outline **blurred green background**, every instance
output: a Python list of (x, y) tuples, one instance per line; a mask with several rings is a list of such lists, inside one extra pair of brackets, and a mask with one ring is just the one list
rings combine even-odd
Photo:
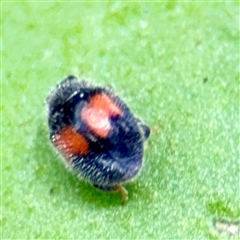
[[(239, 169), (239, 2), (194, 2), (166, 1), (161, 3), (127, 2), (32, 2), (2, 2), (2, 67), (1, 100), (2, 127), (1, 176), (2, 208), (1, 225), (3, 239), (51, 238), (82, 239), (169, 239), (178, 238), (197, 239), (204, 238), (219, 239), (225, 237), (238, 238), (239, 232), (230, 233), (227, 227), (214, 227), (213, 221), (227, 221), (240, 231), (238, 222), (240, 214)], [(97, 191), (88, 184), (78, 180), (76, 176), (65, 169), (60, 157), (49, 144), (45, 98), (53, 86), (70, 73), (100, 85), (111, 85), (115, 90), (128, 104), (134, 113), (152, 128), (152, 133), (145, 150), (145, 164), (139, 177), (133, 182), (126, 184), (129, 194), (129, 203), (121, 207), (119, 195)]]

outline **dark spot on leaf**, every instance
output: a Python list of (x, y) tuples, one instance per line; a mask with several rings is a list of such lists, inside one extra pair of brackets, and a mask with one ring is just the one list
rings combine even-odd
[(54, 187), (51, 187), (49, 191), (50, 196), (51, 195), (54, 194)]
[(208, 78), (206, 77), (204, 78), (203, 79), (203, 83), (206, 83), (208, 80)]
[(235, 211), (228, 206), (228, 202), (227, 201), (225, 202), (219, 200), (219, 201), (214, 202), (207, 205), (207, 208), (210, 213), (214, 215), (223, 217), (230, 218), (234, 219), (238, 217), (238, 212)]

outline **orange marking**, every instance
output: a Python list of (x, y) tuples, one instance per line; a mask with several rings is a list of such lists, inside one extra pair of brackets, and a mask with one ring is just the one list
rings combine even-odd
[(105, 94), (96, 94), (98, 95), (94, 95), (90, 100), (90, 103), (91, 107), (101, 110), (107, 113), (108, 117), (113, 116), (122, 116), (123, 114), (122, 110), (116, 105), (112, 99)]
[(122, 116), (123, 112), (107, 95), (103, 94), (97, 94), (91, 98), (89, 104), (88, 104), (82, 109), (81, 113), (81, 117), (82, 119), (94, 133), (95, 134), (100, 137), (105, 138), (107, 137), (111, 129), (111, 125), (109, 119), (112, 116)]
[(85, 138), (80, 134), (71, 126), (66, 126), (56, 135), (53, 138), (53, 142), (54, 144), (63, 155), (68, 158), (72, 156), (73, 155), (86, 155), (89, 151), (89, 144)]

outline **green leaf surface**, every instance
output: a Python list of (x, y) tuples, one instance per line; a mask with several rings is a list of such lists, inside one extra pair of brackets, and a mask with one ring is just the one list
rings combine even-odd
[[(239, 2), (182, 2), (178, 1), (150, 2), (32, 2), (2, 2), (2, 54), (1, 111), (2, 118), (1, 169), (2, 215), (0, 219), (3, 239), (142, 239), (207, 239), (238, 238), (240, 209), (239, 174), (240, 170), (239, 147)], [(133, 112), (152, 128), (151, 136), (146, 146), (144, 165), (138, 179), (125, 185), (129, 192), (129, 202), (121, 207), (119, 194), (101, 192), (84, 182), (79, 180), (76, 175), (66, 169), (61, 158), (51, 146), (48, 138), (47, 115), (45, 99), (52, 87), (69, 74), (73, 74), (79, 77), (100, 85), (111, 85), (120, 96), (126, 101)], [(231, 232), (226, 226), (234, 223), (235, 231)], [(224, 228), (213, 222), (227, 221)]]

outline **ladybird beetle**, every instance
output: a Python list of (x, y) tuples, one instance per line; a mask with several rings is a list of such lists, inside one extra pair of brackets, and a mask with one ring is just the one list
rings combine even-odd
[(50, 139), (52, 143), (64, 158), (68, 165), (82, 178), (88, 181), (95, 187), (102, 190), (111, 191), (119, 191), (122, 196), (122, 204), (128, 200), (128, 192), (121, 184), (134, 178), (138, 173), (142, 167), (144, 147), (144, 143), (150, 134), (150, 128), (134, 116), (126, 104), (110, 89), (102, 87), (94, 86), (90, 83), (85, 81), (80, 81), (74, 76), (68, 76), (52, 90), (47, 98), (48, 110), (48, 122), (50, 133)]

